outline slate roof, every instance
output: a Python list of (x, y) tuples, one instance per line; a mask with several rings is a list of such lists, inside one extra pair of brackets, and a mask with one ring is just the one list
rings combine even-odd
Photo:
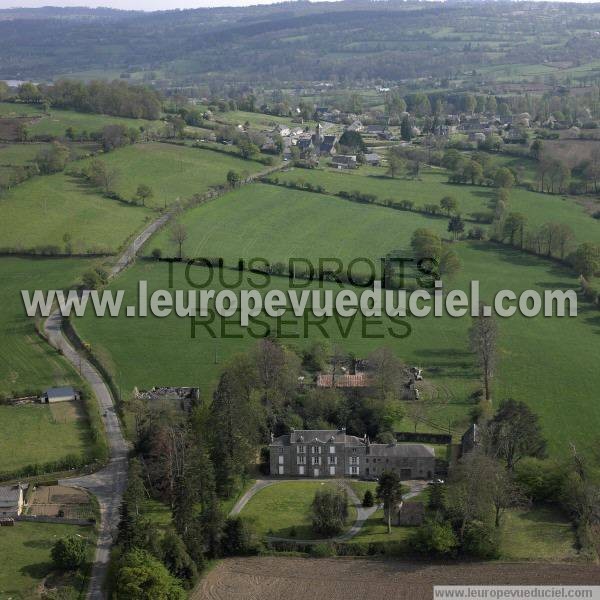
[(16, 486), (0, 486), (0, 502), (5, 503), (10, 502), (17, 506), (20, 496), (20, 487), (15, 485)]
[(369, 455), (374, 456), (409, 458), (424, 458), (435, 457), (435, 453), (432, 447), (421, 444), (370, 444), (369, 449)]
[(332, 443), (361, 444), (365, 443), (362, 439), (356, 436), (346, 434), (345, 430), (293, 430), (289, 435), (284, 435), (274, 439), (270, 446), (288, 446), (292, 444), (303, 443), (309, 444), (317, 441), (317, 443)]
[(67, 397), (70, 398), (75, 397), (76, 393), (73, 387), (66, 386), (64, 387), (60, 387), (50, 388), (46, 390), (45, 395), (50, 399), (59, 398), (63, 398)]

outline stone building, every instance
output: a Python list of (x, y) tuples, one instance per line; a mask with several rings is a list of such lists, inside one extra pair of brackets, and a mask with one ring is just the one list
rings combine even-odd
[(270, 475), (288, 478), (301, 477), (352, 477), (375, 478), (385, 471), (395, 471), (403, 480), (414, 479), (432, 479), (435, 471), (435, 453), (431, 447), (420, 444), (371, 444), (366, 436), (362, 438), (350, 435), (343, 428), (338, 430), (293, 430), (288, 434), (272, 439), (270, 446)]

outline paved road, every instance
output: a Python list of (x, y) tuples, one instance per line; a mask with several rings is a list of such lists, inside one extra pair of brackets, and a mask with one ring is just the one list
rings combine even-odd
[[(98, 472), (85, 476), (60, 480), (59, 484), (82, 488), (95, 495), (98, 500), (100, 508), (100, 521), (96, 551), (87, 596), (88, 600), (100, 600), (104, 598), (103, 585), (106, 577), (110, 556), (110, 550), (116, 533), (120, 515), (119, 511), (122, 499), (127, 483), (127, 459), (129, 447), (123, 436), (110, 389), (94, 366), (74, 349), (62, 332), (62, 318), (57, 309), (45, 322), (44, 330), (51, 345), (61, 350), (64, 356), (80, 373), (82, 378), (88, 382), (99, 404), (99, 408), (103, 417), (109, 448), (109, 460), (107, 465)], [(110, 278), (115, 277), (133, 261), (140, 248), (156, 230), (166, 223), (170, 215), (166, 213), (151, 223), (129, 244), (110, 271)], [(84, 291), (84, 295), (90, 292)]]
[[(339, 536), (334, 537), (327, 540), (302, 540), (295, 538), (289, 538), (273, 536), (266, 536), (270, 541), (277, 541), (294, 542), (304, 544), (317, 544), (325, 541), (342, 542), (350, 539), (357, 535), (368, 518), (378, 509), (383, 507), (383, 505), (377, 505), (367, 508), (362, 507), (362, 502), (348, 483), (344, 480), (340, 480), (345, 486), (351, 501), (357, 509), (357, 515), (354, 523), (349, 530)], [(291, 480), (279, 479), (266, 479), (264, 480), (257, 480), (253, 486), (243, 494), (230, 511), (230, 516), (238, 515), (255, 494), (266, 487), (285, 481), (293, 481), (297, 483), (298, 479)], [(410, 492), (404, 495), (402, 499), (407, 500), (421, 493), (427, 487), (427, 482), (414, 480), (402, 482), (410, 487)], [(329, 482), (328, 483), (335, 480), (329, 479), (325, 480), (315, 479), (311, 481)]]
[[(102, 470), (90, 475), (59, 480), (61, 485), (83, 488), (97, 497), (100, 508), (100, 520), (97, 544), (90, 582), (86, 597), (90, 600), (102, 600), (105, 595), (102, 588), (106, 577), (110, 556), (110, 550), (116, 533), (120, 515), (119, 511), (122, 499), (127, 483), (127, 461), (129, 446), (123, 436), (110, 389), (94, 366), (74, 349), (62, 332), (62, 318), (57, 309), (45, 322), (44, 330), (51, 345), (61, 350), (64, 356), (80, 373), (82, 378), (86, 380), (96, 396), (104, 421), (110, 453), (108, 463)], [(123, 251), (110, 271), (109, 277), (114, 278), (133, 262), (142, 245), (160, 228), (168, 221), (173, 213), (165, 213), (150, 223)], [(257, 177), (278, 170), (281, 166), (264, 170), (248, 179), (248, 184)], [(84, 291), (84, 295), (90, 292)]]

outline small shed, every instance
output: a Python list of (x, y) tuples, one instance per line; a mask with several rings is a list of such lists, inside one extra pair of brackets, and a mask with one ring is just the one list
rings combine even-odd
[(422, 502), (414, 501), (416, 502), (401, 502), (398, 506), (393, 518), (394, 525), (402, 526), (418, 526), (423, 523), (425, 512), (424, 506)]
[(66, 386), (64, 387), (60, 387), (50, 388), (44, 392), (41, 398), (42, 403), (51, 403), (71, 401), (79, 399), (79, 394), (72, 386)]
[(23, 488), (19, 483), (18, 485), (8, 486), (0, 486), (0, 518), (12, 518), (20, 515), (22, 510), (24, 501), (23, 492)]

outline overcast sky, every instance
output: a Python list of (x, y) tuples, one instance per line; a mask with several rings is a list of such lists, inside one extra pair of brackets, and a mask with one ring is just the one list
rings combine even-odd
[[(194, 8), (214, 6), (244, 6), (273, 3), (274, 0), (97, 0), (0, 0), (0, 8), (11, 8), (16, 6), (25, 7), (58, 6), (81, 6), (96, 7), (101, 6), (122, 9), (147, 10), (166, 10), (180, 8)], [(595, 1), (593, 0), (565, 0), (569, 1)]]

